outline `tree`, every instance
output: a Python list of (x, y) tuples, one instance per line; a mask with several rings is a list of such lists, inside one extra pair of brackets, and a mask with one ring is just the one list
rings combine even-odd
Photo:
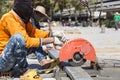
[(81, 4), (80, 0), (72, 0), (71, 3), (74, 8), (75, 6), (75, 21), (77, 21), (77, 10), (78, 12), (82, 10), (83, 6)]
[(13, 0), (1, 0), (0, 3), (0, 17), (5, 13), (9, 11), (12, 7), (13, 5)]
[[(99, 18), (99, 26), (101, 27), (102, 26), (101, 15), (102, 11), (100, 11)], [(103, 7), (103, 0), (101, 0), (101, 10)]]

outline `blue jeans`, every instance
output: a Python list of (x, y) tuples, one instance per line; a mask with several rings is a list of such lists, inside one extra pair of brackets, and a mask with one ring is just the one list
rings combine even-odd
[[(15, 68), (16, 64), (17, 65), (19, 69), (23, 69), (28, 67), (28, 64), (26, 58), (27, 54), (27, 50), (28, 50), (25, 46), (25, 41), (22, 35), (18, 33), (16, 34), (11, 37), (3, 51), (1, 56), (0, 57), (0, 72), (8, 71)], [(44, 58), (45, 58), (45, 54), (42, 54), (41, 48), (42, 49), (41, 47), (37, 48), (33, 48), (33, 50), (37, 50), (35, 52), (35, 54), (37, 57), (39, 61)]]

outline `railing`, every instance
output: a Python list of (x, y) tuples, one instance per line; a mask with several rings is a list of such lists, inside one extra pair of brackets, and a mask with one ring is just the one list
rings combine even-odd
[(101, 8), (101, 3), (98, 3), (97, 5), (97, 3), (93, 5), (90, 6), (91, 9), (97, 8), (95, 9), (98, 10), (107, 10), (116, 9), (120, 8), (120, 1), (110, 1), (112, 2), (108, 2), (104, 3), (103, 1), (102, 8), (102, 9)]

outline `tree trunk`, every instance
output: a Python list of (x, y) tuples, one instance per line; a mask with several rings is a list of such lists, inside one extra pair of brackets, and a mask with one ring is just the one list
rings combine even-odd
[[(101, 15), (102, 11), (101, 12), (100, 10), (99, 19), (99, 25), (101, 28), (102, 24)], [(103, 0), (101, 0), (101, 11), (103, 6)]]

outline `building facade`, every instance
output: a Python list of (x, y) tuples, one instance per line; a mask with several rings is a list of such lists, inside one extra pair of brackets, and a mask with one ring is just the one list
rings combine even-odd
[(90, 6), (92, 7), (90, 8), (96, 8), (96, 10), (109, 11), (120, 11), (120, 0), (101, 0), (103, 1), (99, 0), (96, 0), (95, 4)]

